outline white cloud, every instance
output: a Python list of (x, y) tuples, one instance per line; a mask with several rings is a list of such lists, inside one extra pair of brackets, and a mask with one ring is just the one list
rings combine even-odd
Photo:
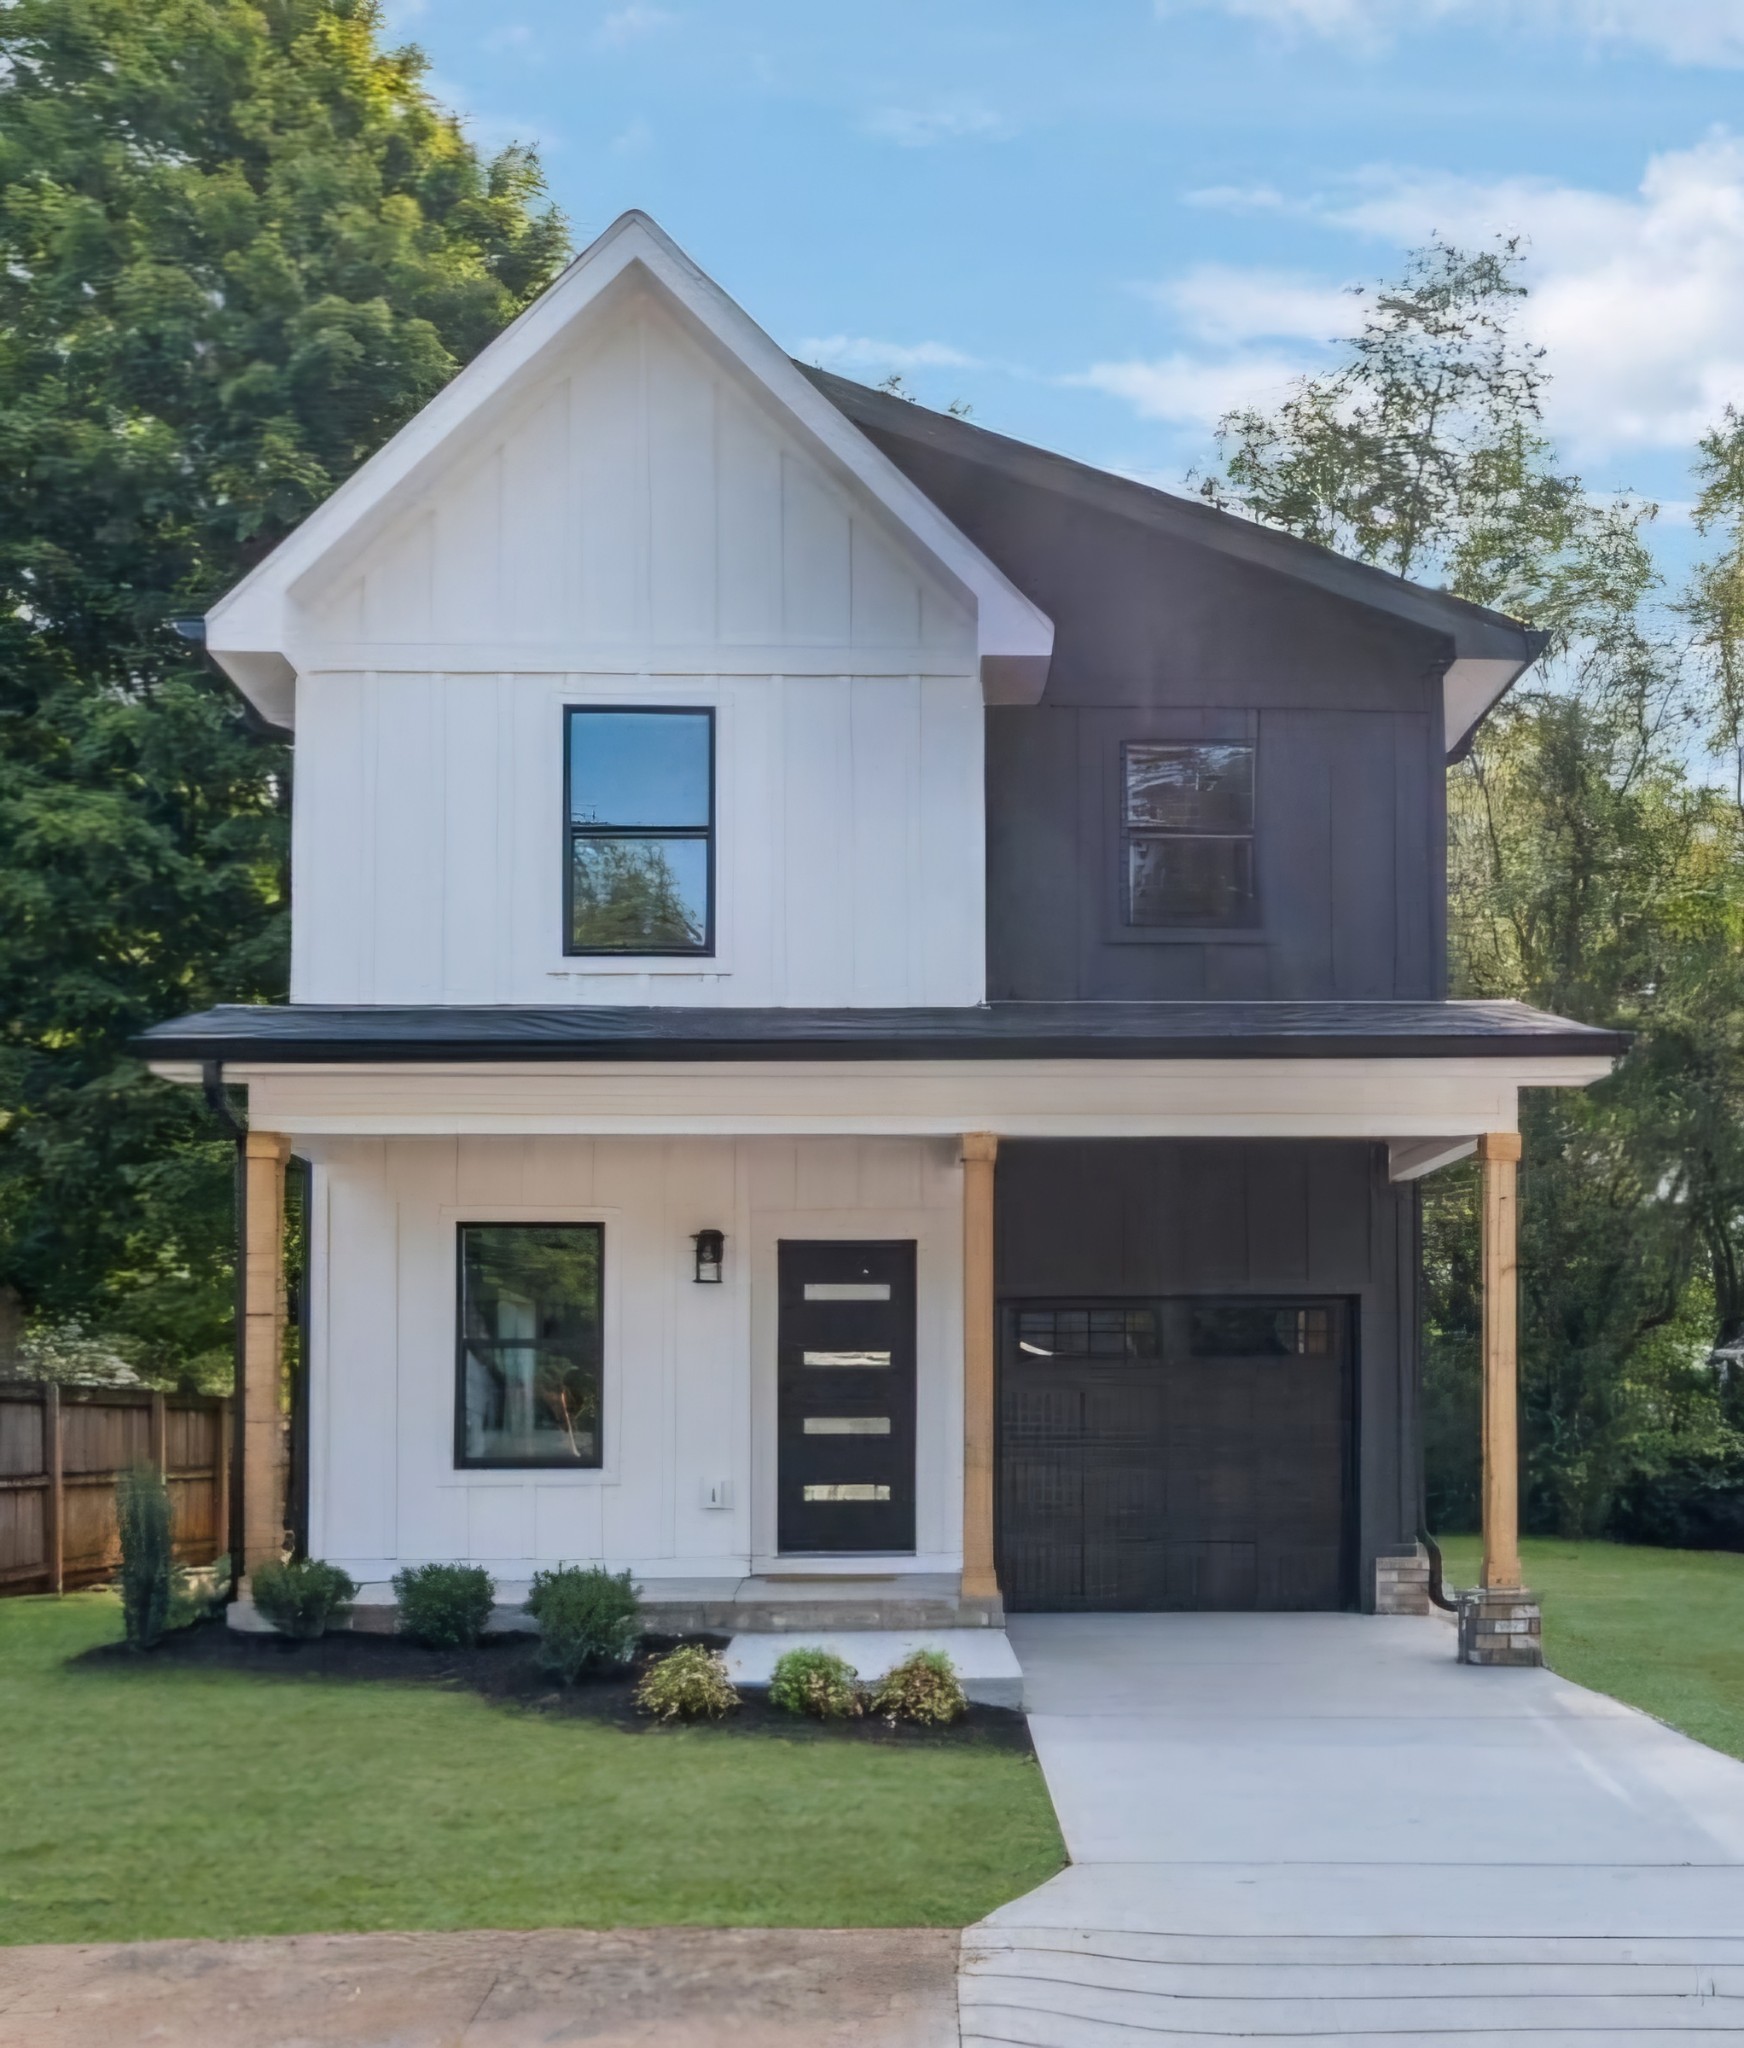
[(673, 13), (647, 0), (628, 0), (628, 4), (608, 12), (601, 20), (595, 35), (596, 44), (608, 48), (620, 48), (670, 27), (676, 18)]
[(1652, 157), (1635, 194), (1620, 195), (1527, 180), (1479, 181), (1440, 176), (1367, 174), (1357, 194), (1327, 209), (1330, 220), (1404, 244), (1419, 243), (1434, 232), (1469, 244), (1503, 232), (1527, 237), (1527, 331), (1549, 351), (1551, 423), (1579, 451), (1688, 445), (1730, 403), (1744, 402), (1744, 140), (1717, 134), (1697, 146)]
[(1299, 210), (1301, 201), (1289, 198), (1274, 187), (1266, 185), (1250, 186), (1215, 186), (1189, 191), (1183, 201), (1190, 206), (1210, 208), (1232, 212), (1290, 212)]
[(1350, 332), (1358, 317), (1347, 289), (1297, 274), (1206, 263), (1164, 283), (1144, 286), (1140, 289), (1200, 342), (1221, 345), (1292, 339), (1326, 343)]
[(931, 340), (906, 345), (870, 337), (839, 335), (802, 339), (795, 353), (804, 360), (844, 372), (903, 372), (934, 368), (978, 369), (984, 366), (979, 359), (949, 345)]
[[(1744, 139), (1718, 133), (1696, 146), (1652, 157), (1635, 192), (1618, 194), (1530, 179), (1483, 180), (1374, 166), (1333, 191), (1290, 202), (1318, 223), (1405, 249), (1437, 236), (1478, 247), (1503, 234), (1523, 236), (1530, 296), (1523, 311), (1524, 330), (1549, 353), (1548, 423), (1576, 460), (1613, 459), (1632, 450), (1687, 448), (1729, 403), (1744, 405)], [(1152, 359), (1094, 365), (1081, 380), (1125, 399), (1145, 417), (1186, 422), (1212, 420), (1225, 406), (1266, 398), (1321, 359), (1312, 344), (1351, 330), (1360, 313), (1328, 283), (1276, 271), (1206, 265), (1147, 289), (1189, 345)]]
[(464, 128), (470, 141), (488, 155), (515, 144), (533, 147), (545, 158), (560, 154), (566, 145), (562, 132), (548, 129), (535, 119), (479, 109), (471, 104), (469, 88), (460, 81), (432, 72), (425, 75), (425, 84), (438, 103), (454, 112)]
[(959, 96), (940, 100), (923, 107), (884, 107), (868, 115), (862, 125), (868, 135), (909, 148), (925, 148), (949, 141), (998, 138), (1010, 132), (1007, 122), (984, 101), (974, 96)]
[(1063, 380), (1070, 385), (1097, 390), (1128, 403), (1141, 418), (1206, 431), (1231, 410), (1248, 406), (1273, 407), (1284, 397), (1305, 366), (1300, 360), (1281, 354), (1238, 353), (1218, 360), (1178, 352), (1159, 358), (1101, 362)]
[(611, 137), (608, 146), (612, 153), (621, 156), (634, 156), (644, 154), (654, 145), (654, 130), (645, 118), (639, 116), (632, 119), (626, 126)]
[(1227, 14), (1295, 32), (1336, 38), (1373, 49), (1414, 28), (1441, 21), (1470, 21), (1506, 28), (1569, 33), (1599, 44), (1627, 43), (1652, 50), (1676, 63), (1744, 65), (1744, 9), (1737, 0), (1532, 0), (1528, 7), (1519, 0), (1155, 0), (1158, 14), (1177, 12), (1184, 6), (1220, 6)]
[(1352, 330), (1360, 316), (1344, 288), (1298, 274), (1207, 263), (1166, 281), (1140, 287), (1193, 346), (1159, 356), (1099, 362), (1064, 381), (1123, 400), (1143, 418), (1205, 432), (1232, 408), (1275, 406), (1316, 359), (1321, 346)]

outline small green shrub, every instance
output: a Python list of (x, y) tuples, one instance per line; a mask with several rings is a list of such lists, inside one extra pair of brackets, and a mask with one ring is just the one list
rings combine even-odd
[(871, 1710), (893, 1724), (902, 1721), (935, 1726), (953, 1723), (967, 1711), (967, 1700), (949, 1657), (941, 1651), (921, 1649), (914, 1652), (885, 1675), (874, 1689), (869, 1703)]
[(495, 1584), (484, 1567), (431, 1563), (404, 1568), (394, 1575), (393, 1584), (398, 1604), (398, 1631), (429, 1648), (473, 1648), (488, 1625), (495, 1599)]
[(540, 1633), (539, 1664), (568, 1683), (574, 1683), (590, 1665), (621, 1665), (630, 1661), (640, 1632), (637, 1591), (629, 1571), (615, 1575), (596, 1567), (561, 1566), (534, 1574), (525, 1610), (537, 1621)]
[(163, 1478), (154, 1466), (142, 1464), (122, 1473), (117, 1482), (117, 1518), (122, 1557), (119, 1580), (126, 1639), (130, 1648), (140, 1652), (154, 1647), (169, 1625), (173, 1572), (171, 1505)]
[(741, 1704), (719, 1654), (697, 1645), (676, 1648), (652, 1663), (637, 1686), (635, 1696), (637, 1705), (644, 1712), (663, 1720), (708, 1718), (717, 1720)]
[(301, 1638), (317, 1638), (345, 1614), (359, 1587), (343, 1569), (318, 1559), (263, 1563), (249, 1575), (255, 1607), (279, 1633)]
[(783, 1654), (775, 1664), (769, 1689), (770, 1703), (785, 1711), (827, 1720), (858, 1716), (863, 1710), (863, 1698), (856, 1671), (842, 1657), (824, 1649), (799, 1647)]
[(222, 1612), (230, 1592), (231, 1571), (229, 1556), (224, 1554), (207, 1567), (176, 1566), (173, 1571), (170, 1600), (169, 1627), (178, 1628), (216, 1619)]

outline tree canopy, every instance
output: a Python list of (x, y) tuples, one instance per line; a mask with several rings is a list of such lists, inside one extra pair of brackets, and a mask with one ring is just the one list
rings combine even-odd
[(208, 605), (371, 453), (554, 276), (568, 241), (529, 151), (483, 156), (427, 91), (417, 50), (385, 48), (375, 0), (13, 0), (0, 17), (0, 682), (0, 1339), (5, 1350), (21, 1312), (95, 1321), (169, 1376), (220, 1368), (228, 1346), (230, 1234), (227, 1156), (197, 1100), (145, 1077), (124, 1046), (148, 1022), (212, 1002), (283, 996), (287, 960), (286, 751), (175, 636), (167, 621)]
[[(1738, 1373), (1709, 1357), (1744, 1334), (1744, 649), (1744, 426), (1731, 414), (1701, 445), (1699, 519), (1723, 544), (1684, 594), (1664, 592), (1649, 543), (1653, 506), (1595, 495), (1559, 463), (1541, 422), (1550, 364), (1521, 334), (1521, 249), (1509, 242), (1475, 253), (1437, 243), (1415, 256), (1401, 281), (1361, 298), (1358, 325), (1326, 373), (1303, 380), (1276, 411), (1240, 410), (1221, 424), (1221, 466), (1200, 485), (1211, 500), (1520, 617), (1551, 635), (1548, 659), (1489, 718), (1449, 782), (1450, 978), (1455, 994), (1513, 996), (1635, 1037), (1614, 1078), (1588, 1093), (1530, 1092), (1523, 1104), (1521, 1356), (1529, 1525), (1566, 1533), (1622, 1532), (1709, 1541), (1730, 1524), (1714, 1504), (1744, 1479)], [(1426, 1187), (1431, 1511), (1455, 1527), (1475, 1517), (1478, 1445), (1476, 1220), (1473, 1173), (1437, 1175)], [(1717, 755), (1733, 763), (1731, 794), (1709, 772)]]

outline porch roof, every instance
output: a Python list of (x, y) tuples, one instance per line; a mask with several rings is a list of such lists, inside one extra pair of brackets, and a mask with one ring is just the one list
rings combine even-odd
[(1619, 1056), (1629, 1045), (1627, 1034), (1590, 1027), (1513, 1001), (1298, 1001), (1008, 1002), (961, 1008), (808, 1009), (656, 1006), (612, 1007), (225, 1005), (153, 1027), (133, 1042), (136, 1054), (155, 1063), (221, 1061), (276, 1063), (915, 1060), (1397, 1059)]

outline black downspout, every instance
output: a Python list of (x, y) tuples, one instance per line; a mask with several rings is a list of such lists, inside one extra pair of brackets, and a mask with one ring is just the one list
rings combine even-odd
[(246, 1130), (235, 1117), (224, 1086), (222, 1061), (210, 1060), (202, 1064), (202, 1088), (207, 1107), (234, 1142), (233, 1209), (235, 1221), (232, 1426), (229, 1525), (224, 1537), (232, 1564), (231, 1583), (234, 1598), (235, 1562), (242, 1554), (246, 1379), (245, 1375), (246, 1283)]
[(1428, 1558), (1427, 1594), (1432, 1605), (1455, 1616), (1460, 1612), (1456, 1601), (1449, 1598), (1445, 1586), (1442, 1550), (1427, 1528), (1427, 1498), (1422, 1377), (1424, 1364), (1425, 1308), (1423, 1277), (1423, 1218), (1422, 1185), (1420, 1178), (1412, 1183), (1412, 1214), (1416, 1375), (1416, 1408), (1415, 1453), (1418, 1538)]

